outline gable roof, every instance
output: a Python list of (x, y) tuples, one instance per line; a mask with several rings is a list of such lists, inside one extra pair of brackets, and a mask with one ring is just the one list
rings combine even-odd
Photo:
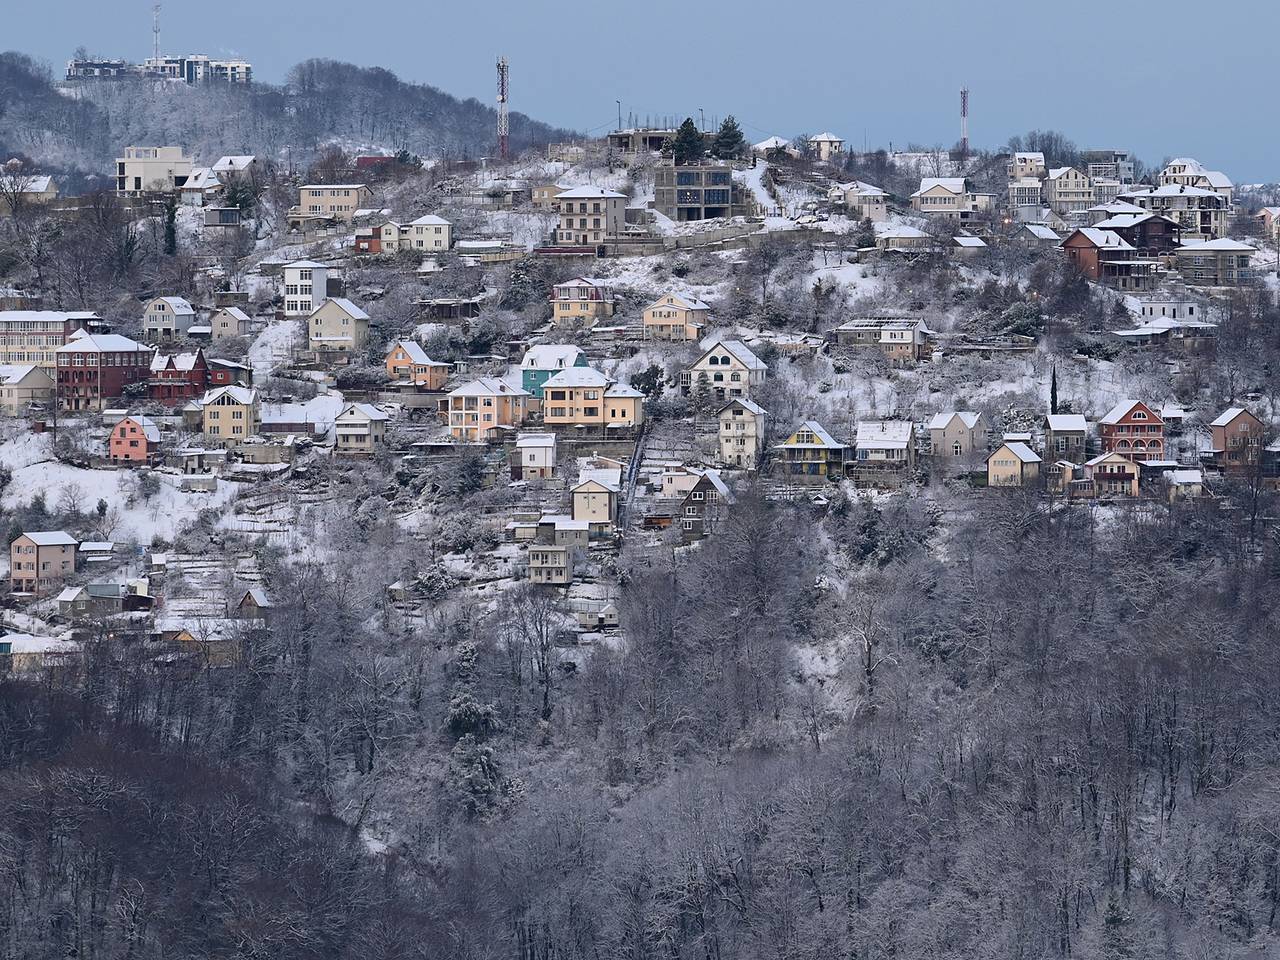
[(972, 430), (978, 422), (981, 416), (979, 413), (971, 411), (952, 411), (935, 414), (928, 424), (928, 429), (945, 429), (955, 417), (959, 417), (966, 429)]
[(253, 389), (237, 385), (228, 385), (215, 388), (206, 392), (199, 402), (201, 406), (205, 406), (225, 396), (242, 405), (252, 405), (257, 399), (257, 393)]
[(580, 347), (570, 344), (538, 344), (528, 348), (521, 361), (522, 368), (541, 370), (554, 370), (575, 365), (577, 360), (583, 353)]
[(857, 421), (855, 445), (859, 447), (886, 449), (906, 449), (911, 439), (913, 424), (909, 421), (889, 420), (879, 421)]
[(749, 412), (756, 415), (765, 415), (765, 410), (756, 403), (748, 398), (739, 397), (732, 400), (727, 403), (719, 409), (718, 414), (722, 413), (727, 409), (735, 405), (740, 405)]
[(504, 380), (488, 377), (480, 377), (460, 385), (449, 393), (449, 397), (480, 396), (504, 396), (527, 397), (531, 395), (521, 388), (513, 386)]
[(1021, 463), (1032, 463), (1041, 462), (1042, 458), (1028, 447), (1024, 442), (1016, 441), (1006, 441), (995, 451), (988, 455), (987, 460), (989, 461), (1002, 449), (1006, 449), (1016, 457)]
[(812, 136), (808, 138), (810, 142), (843, 142), (843, 138), (836, 135), (828, 131), (823, 132)]
[(1087, 432), (1088, 427), (1086, 418), (1079, 414), (1048, 414), (1047, 419), (1047, 425), (1049, 430), (1057, 432), (1070, 432), (1074, 431)]
[(1237, 407), (1230, 407), (1213, 420), (1209, 425), (1219, 427), (1228, 425), (1237, 418), (1243, 414), (1248, 414), (1255, 419), (1258, 419), (1251, 412), (1245, 408)]
[(202, 354), (198, 351), (194, 353), (186, 353), (170, 355), (163, 355), (158, 352), (153, 356), (150, 366), (151, 371), (162, 371), (171, 367), (176, 370), (183, 371), (194, 370), (197, 360), (202, 359)]
[(1023, 229), (1039, 239), (1058, 241), (1061, 239), (1057, 233), (1047, 226), (1039, 224), (1028, 223), (1023, 225)]
[(151, 443), (158, 443), (161, 438), (159, 426), (150, 418), (143, 415), (130, 415), (121, 419), (117, 424), (129, 421), (136, 423), (142, 430), (146, 440)]
[(433, 363), (421, 345), (414, 341), (410, 340), (398, 340), (393, 343), (390, 352), (394, 352), (397, 348), (401, 349), (412, 363), (423, 365), (427, 365)]
[(139, 352), (150, 351), (150, 347), (118, 334), (91, 334), (83, 330), (77, 330), (68, 338), (68, 342), (54, 352), (63, 353)]
[(428, 214), (410, 221), (410, 225), (425, 225), (452, 226), (451, 222), (437, 215)]
[(652, 309), (667, 305), (664, 301), (669, 299), (675, 301), (677, 305), (682, 306), (687, 309), (696, 310), (710, 310), (709, 305), (697, 298), (683, 295), (674, 292), (665, 295), (645, 309)]
[(1255, 248), (1245, 243), (1228, 238), (1218, 238), (1213, 240), (1184, 243), (1177, 248), (1175, 253), (1217, 252), (1252, 253), (1256, 252)]
[(1073, 237), (1077, 234), (1085, 238), (1096, 247), (1105, 249), (1128, 250), (1134, 250), (1135, 248), (1113, 231), (1094, 227), (1083, 227), (1077, 229), (1063, 241), (1063, 246)]
[(1143, 402), (1132, 398), (1124, 398), (1117, 403), (1099, 420), (1100, 424), (1115, 425), (1136, 407), (1140, 405), (1147, 408), (1156, 420), (1161, 420), (1160, 415), (1153, 409)]
[(251, 322), (251, 319), (246, 312), (239, 307), (233, 306), (229, 306), (218, 309), (217, 313), (224, 313), (236, 320), (242, 322)]
[(356, 415), (356, 419), (366, 419), (372, 421), (383, 421), (389, 419), (389, 414), (372, 404), (361, 402), (348, 402), (336, 419), (340, 419)]
[(936, 188), (940, 187), (953, 194), (963, 194), (965, 190), (965, 178), (947, 177), (927, 177), (921, 179), (919, 189), (910, 196), (914, 197), (920, 195)]
[(38, 546), (73, 545), (79, 543), (76, 539), (64, 531), (27, 531), (22, 534)]
[(353, 319), (358, 320), (369, 320), (369, 315), (350, 300), (344, 297), (333, 297), (328, 299), (323, 303), (316, 310), (322, 309), (327, 303), (332, 303), (336, 305), (345, 312)]
[(246, 169), (256, 160), (255, 155), (225, 155), (213, 164), (212, 169), (216, 172), (234, 172)]
[(545, 381), (543, 385), (544, 391), (549, 388), (607, 387), (614, 382), (611, 378), (596, 369), (589, 367), (570, 366), (559, 370)]
[(706, 348), (699, 361), (705, 358), (718, 348), (724, 349), (750, 370), (767, 370), (767, 365), (739, 340), (718, 340)]
[(785, 446), (796, 447), (820, 446), (826, 448), (837, 450), (846, 446), (833, 438), (829, 432), (816, 420), (805, 420), (790, 436), (794, 436), (804, 429), (810, 432), (818, 439), (818, 444), (784, 444)]

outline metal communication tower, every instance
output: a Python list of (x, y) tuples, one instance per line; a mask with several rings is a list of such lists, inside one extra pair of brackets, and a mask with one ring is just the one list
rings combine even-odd
[(500, 56), (497, 62), (497, 95), (498, 109), (497, 128), (498, 150), (499, 158), (504, 161), (508, 159), (509, 151), (509, 126), (508, 107), (509, 71), (508, 62), (506, 56)]
[(153, 6), (153, 25), (152, 29), (153, 37), (153, 59), (158, 62), (161, 56), (160, 31), (160, 18), (161, 4), (157, 1)]
[(968, 124), (969, 108), (969, 91), (967, 87), (963, 87), (960, 92), (961, 102), (961, 131), (960, 150), (962, 154), (967, 155), (969, 151)]

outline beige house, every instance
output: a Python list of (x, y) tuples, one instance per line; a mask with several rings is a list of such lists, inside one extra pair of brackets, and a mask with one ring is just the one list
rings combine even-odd
[(42, 206), (56, 199), (58, 194), (57, 186), (52, 176), (29, 174), (14, 169), (9, 172), (0, 172), (0, 215), (8, 216), (12, 214), (15, 206), (21, 211), (25, 207)]
[(681, 373), (681, 390), (687, 396), (706, 392), (723, 401), (750, 396), (751, 390), (761, 387), (767, 377), (767, 365), (739, 340), (716, 341), (687, 369)]
[(616, 469), (580, 470), (578, 483), (571, 489), (572, 503), (572, 516), (574, 520), (588, 522), (591, 538), (607, 537), (613, 533), (617, 520), (620, 485), (620, 470)]
[(1072, 167), (1062, 167), (1050, 170), (1043, 184), (1045, 203), (1057, 214), (1064, 215), (1073, 212), (1086, 210), (1095, 204), (1094, 192), (1089, 177)]
[(385, 444), (386, 430), (389, 415), (374, 404), (353, 402), (347, 404), (335, 419), (335, 453), (371, 455)]
[(1026, 178), (1043, 179), (1047, 172), (1046, 160), (1043, 152), (1035, 151), (1015, 151), (1006, 166), (1007, 179), (1011, 182)]
[(196, 318), (195, 310), (186, 299), (174, 296), (155, 297), (144, 306), (142, 327), (144, 337), (151, 341), (176, 339), (186, 337)]
[(709, 319), (710, 307), (699, 299), (672, 293), (666, 295), (643, 311), (644, 338), (650, 340), (676, 341), (681, 342), (699, 339)]
[(547, 479), (555, 475), (557, 439), (555, 433), (520, 433), (517, 438), (511, 460), (512, 472), (512, 479)]
[(1137, 497), (1139, 492), (1140, 468), (1136, 462), (1116, 452), (1108, 452), (1093, 458), (1084, 464), (1085, 479), (1091, 482), (1093, 496), (1122, 496)]
[(556, 184), (546, 184), (533, 187), (531, 193), (531, 202), (534, 207), (543, 210), (555, 210), (557, 198), (566, 189)]
[(922, 318), (893, 313), (853, 318), (833, 329), (829, 336), (840, 347), (857, 350), (872, 349), (881, 353), (895, 366), (908, 366), (931, 355), (930, 338), (933, 334)]
[(888, 195), (883, 189), (865, 182), (855, 180), (850, 182), (835, 184), (828, 190), (828, 200), (833, 203), (843, 205), (849, 218), (861, 220), (869, 219), (873, 222), (881, 222), (888, 218)]
[(216, 311), (210, 319), (211, 335), (213, 340), (228, 339), (249, 335), (252, 331), (252, 319), (239, 307), (232, 306), (222, 308)]
[(1041, 457), (1022, 442), (1005, 442), (987, 457), (987, 478), (988, 486), (1025, 486), (1038, 480), (1040, 471)]
[(224, 386), (208, 391), (199, 402), (202, 413), (202, 428), (207, 439), (227, 445), (244, 440), (259, 433), (261, 425), (259, 398), (256, 390), (240, 386)]
[(730, 401), (718, 411), (719, 429), (719, 461), (726, 465), (752, 470), (758, 465), (765, 439), (765, 410), (749, 398), (739, 397)]
[(528, 556), (529, 583), (556, 586), (565, 586), (572, 583), (572, 547), (565, 545), (547, 545), (539, 544), (530, 546)]
[(33, 364), (20, 365), (0, 365), (0, 413), (12, 417), (24, 416), (32, 406), (49, 408), (52, 404), (54, 395), (54, 382), (47, 369)]
[(844, 139), (830, 132), (822, 132), (807, 139), (818, 161), (829, 161), (835, 159), (844, 149)]
[(453, 244), (452, 225), (450, 221), (435, 215), (425, 215), (407, 223), (388, 220), (377, 225), (358, 229), (355, 234), (357, 252), (366, 253), (394, 253), (400, 251), (414, 251), (426, 253), (441, 253), (450, 249)]
[(311, 313), (307, 321), (308, 344), (311, 350), (320, 353), (361, 353), (367, 348), (369, 333), (369, 315), (347, 298), (329, 298)]
[(526, 419), (529, 393), (502, 380), (483, 377), (459, 386), (448, 394), (449, 431), (455, 439), (468, 442), (485, 442), (498, 438), (500, 432), (518, 428)]
[(1185, 283), (1198, 286), (1237, 286), (1250, 284), (1258, 278), (1252, 266), (1252, 257), (1256, 250), (1250, 245), (1227, 237), (1213, 240), (1185, 243), (1175, 250), (1177, 267)]
[(617, 306), (612, 289), (605, 280), (587, 277), (577, 277), (554, 286), (550, 301), (552, 306), (554, 323), (561, 327), (590, 327), (600, 320), (612, 317)]
[(623, 229), (627, 199), (624, 194), (598, 187), (581, 186), (563, 190), (557, 195), (555, 202), (560, 218), (555, 240), (558, 245), (579, 246), (597, 244), (620, 235)]
[(987, 452), (988, 428), (983, 414), (969, 411), (939, 413), (930, 420), (928, 427), (931, 455), (938, 457), (960, 459)]
[(1229, 205), (1233, 200), (1234, 186), (1230, 178), (1220, 171), (1209, 170), (1193, 158), (1174, 158), (1164, 167), (1158, 176), (1157, 182), (1161, 186), (1184, 186), (1210, 190), (1224, 197)]
[(615, 428), (639, 426), (644, 421), (643, 394), (628, 385), (618, 382), (593, 368), (573, 366), (558, 371), (542, 384), (542, 411), (544, 424), (549, 427), (585, 427), (594, 426)]
[(289, 222), (313, 220), (332, 220), (350, 223), (357, 210), (370, 208), (373, 198), (372, 190), (365, 184), (308, 184), (299, 187), (299, 205), (289, 212)]
[(116, 159), (116, 193), (126, 196), (137, 196), (147, 192), (175, 192), (183, 186), (192, 172), (192, 162), (179, 146), (144, 147), (130, 146), (125, 149), (125, 156)]
[(44, 595), (74, 573), (78, 541), (65, 531), (37, 531), (24, 533), (13, 541), (10, 547), (10, 587), (12, 592)]
[(921, 179), (920, 188), (910, 196), (912, 209), (929, 216), (943, 216), (963, 222), (973, 219), (992, 210), (994, 205), (994, 195), (970, 191), (966, 178), (950, 178), (929, 177)]

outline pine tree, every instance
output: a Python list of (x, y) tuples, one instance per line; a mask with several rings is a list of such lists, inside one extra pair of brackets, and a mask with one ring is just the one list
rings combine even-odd
[(171, 194), (166, 198), (164, 212), (164, 253), (169, 256), (174, 256), (177, 251), (177, 239), (176, 224), (177, 202), (175, 196)]
[(745, 139), (741, 129), (733, 115), (729, 115), (724, 120), (713, 142), (712, 153), (718, 159), (732, 159), (740, 156), (745, 146)]
[(695, 162), (701, 159), (705, 151), (703, 138), (691, 118), (686, 118), (677, 131), (672, 150), (674, 162), (680, 164)]
[(1052, 368), (1051, 379), (1050, 414), (1058, 414), (1058, 383), (1056, 369), (1056, 364)]

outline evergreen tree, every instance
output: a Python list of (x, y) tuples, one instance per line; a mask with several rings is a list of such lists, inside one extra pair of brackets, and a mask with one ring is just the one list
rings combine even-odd
[(165, 199), (164, 216), (164, 253), (169, 256), (175, 256), (177, 249), (176, 219), (177, 203), (175, 195), (171, 194)]
[(723, 121), (713, 143), (712, 155), (720, 159), (731, 159), (740, 156), (745, 147), (745, 139), (741, 129), (733, 115), (729, 115)]
[(695, 162), (701, 159), (704, 154), (704, 143), (702, 135), (698, 130), (691, 118), (686, 118), (679, 128), (672, 146), (672, 152), (675, 164), (681, 164)]
[(1051, 379), (1050, 404), (1050, 414), (1058, 414), (1058, 383), (1056, 369), (1056, 364), (1052, 366)]

